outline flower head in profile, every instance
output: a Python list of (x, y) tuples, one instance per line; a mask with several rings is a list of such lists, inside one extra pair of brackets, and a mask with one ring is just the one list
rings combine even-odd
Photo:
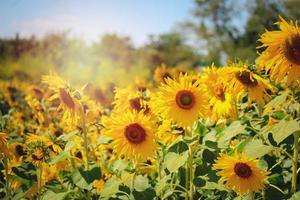
[(272, 31), (267, 31), (263, 34), (261, 36), (259, 40), (262, 44), (259, 48), (265, 48), (265, 49), (257, 60), (257, 64), (263, 69), (270, 73), (271, 78), (277, 82), (281, 82), (287, 76), (287, 85), (300, 84), (300, 28), (296, 22), (288, 22), (280, 16), (280, 21), (276, 23), (280, 30)]
[(226, 85), (226, 90), (239, 100), (247, 93), (248, 95), (248, 102), (250, 103), (255, 102), (259, 105), (263, 106), (267, 101), (271, 99), (271, 94), (274, 90), (273, 86), (265, 79), (264, 79), (255, 73), (248, 69), (246, 65), (241, 66), (233, 64), (235, 65), (227, 67), (221, 69), (221, 72), (224, 76), (224, 80), (227, 84)]
[(51, 101), (55, 101), (53, 100), (59, 99), (60, 104), (59, 102), (58, 110), (62, 110), (63, 111), (63, 115), (62, 120), (66, 121), (70, 123), (76, 124), (79, 118), (80, 108), (80, 104), (78, 98), (77, 99), (76, 95), (80, 94), (74, 89), (66, 82), (61, 78), (57, 75), (52, 73), (49, 75), (44, 75), (42, 78), (42, 82), (48, 84), (50, 90), (54, 92), (52, 96), (50, 96), (48, 100)]
[(220, 181), (224, 183), (227, 187), (233, 190), (237, 193), (243, 195), (252, 192), (260, 192), (264, 187), (267, 178), (268, 172), (265, 170), (258, 168), (257, 164), (258, 160), (252, 159), (247, 158), (244, 153), (239, 153), (232, 155), (221, 154), (219, 158), (218, 158), (213, 166), (214, 169), (218, 171), (217, 175), (221, 176)]
[(228, 118), (232, 119), (236, 117), (237, 115), (236, 110), (235, 103), (233, 99), (232, 94), (227, 91), (225, 85), (226, 85), (223, 80), (223, 75), (221, 72), (221, 70), (213, 66), (212, 67), (206, 68), (205, 67), (204, 72), (201, 77), (201, 81), (207, 89), (210, 98), (209, 102), (209, 106), (210, 108), (208, 112), (208, 114), (213, 121), (217, 121), (221, 119), (228, 119)]

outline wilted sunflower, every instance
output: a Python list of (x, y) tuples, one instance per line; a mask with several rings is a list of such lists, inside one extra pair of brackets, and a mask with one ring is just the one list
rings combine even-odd
[(50, 98), (49, 96), (48, 100), (51, 101), (58, 99), (60, 100), (60, 103), (58, 107), (58, 110), (63, 110), (64, 112), (62, 120), (65, 121), (69, 122), (71, 124), (75, 124), (79, 121), (80, 104), (77, 98), (75, 97), (77, 93), (77, 91), (71, 88), (67, 82), (66, 82), (57, 75), (52, 73), (49, 75), (44, 75), (42, 78), (42, 82), (48, 84), (50, 89), (54, 91), (54, 93)]
[(194, 80), (191, 76), (185, 75), (180, 75), (178, 80), (166, 79), (166, 83), (162, 83), (161, 85), (153, 96), (151, 96), (151, 108), (156, 115), (161, 115), (164, 119), (169, 119), (177, 123), (178, 125), (183, 127), (192, 126), (199, 116), (202, 117), (207, 113), (208, 105), (208, 97), (207, 92), (203, 86), (199, 86), (199, 82)]
[(298, 26), (297, 22), (291, 22), (289, 23), (279, 16), (280, 21), (276, 23), (279, 26), (280, 30), (274, 31), (268, 31), (261, 35), (259, 41), (263, 43), (260, 47), (266, 48), (264, 52), (260, 56), (257, 62), (260, 67), (267, 70), (270, 74), (272, 79), (278, 82), (283, 80), (284, 77), (287, 76), (287, 84), (289, 85), (293, 83), (299, 84), (300, 80), (300, 29)]
[(224, 76), (224, 80), (227, 84), (226, 85), (226, 89), (233, 95), (239, 99), (243, 97), (245, 93), (248, 93), (248, 102), (250, 103), (255, 102), (260, 105), (264, 105), (266, 101), (270, 100), (271, 96), (270, 95), (274, 90), (274, 89), (270, 83), (266, 80), (262, 78), (258, 75), (251, 71), (245, 66), (241, 67), (235, 66), (231, 66), (233, 67), (226, 67), (221, 69), (221, 72)]
[(258, 160), (246, 158), (245, 153), (237, 154), (231, 156), (222, 153), (213, 166), (214, 170), (218, 170), (218, 175), (221, 176), (220, 181), (224, 183), (228, 187), (232, 189), (237, 193), (241, 195), (251, 192), (260, 192), (264, 187), (265, 182), (267, 178), (268, 172), (257, 167)]
[(155, 124), (150, 120), (150, 116), (145, 115), (141, 112), (127, 112), (125, 113), (113, 114), (112, 116), (103, 118), (103, 124), (105, 128), (104, 132), (108, 136), (113, 139), (111, 146), (112, 146), (118, 157), (123, 156), (128, 159), (133, 159), (136, 161), (144, 161), (151, 157), (155, 155), (156, 145), (155, 141), (156, 139), (154, 134), (155, 130)]
[(212, 67), (206, 68), (204, 69), (204, 73), (201, 77), (201, 82), (203, 82), (207, 89), (208, 93), (210, 97), (209, 103), (210, 107), (208, 114), (213, 121), (218, 121), (219, 119), (234, 118), (235, 118), (237, 114), (236, 111), (236, 106), (230, 93), (226, 91), (225, 84), (222, 79), (222, 74), (221, 74), (219, 69), (213, 66)]

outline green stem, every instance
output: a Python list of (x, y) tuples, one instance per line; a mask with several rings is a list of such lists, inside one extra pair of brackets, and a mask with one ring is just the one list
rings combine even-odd
[(189, 165), (187, 161), (186, 166), (187, 164), (186, 169), (186, 174), (185, 181), (186, 195), (186, 200), (190, 199), (189, 198)]
[(85, 114), (83, 108), (82, 109), (82, 129), (84, 141), (85, 154), (86, 158), (86, 162), (85, 166), (87, 170), (89, 170), (89, 166), (88, 151), (88, 141), (87, 134), (86, 123)]
[(136, 172), (134, 172), (131, 182), (131, 194), (134, 190), (134, 185), (136, 174)]
[(5, 172), (5, 176), (6, 180), (5, 184), (6, 192), (6, 198), (9, 199), (10, 199), (10, 195), (9, 180), (8, 165), (8, 161), (7, 157), (4, 158)]
[(194, 173), (193, 166), (193, 155), (191, 145), (189, 148), (189, 155), (188, 159), (189, 158), (188, 162), (189, 168), (190, 182), (189, 180), (190, 185), (189, 192), (189, 199), (192, 200), (193, 200), (194, 189), (193, 182), (194, 176), (193, 178)]
[(298, 139), (299, 141), (299, 132), (295, 132), (294, 135), (294, 151), (293, 155), (292, 170), (292, 180), (291, 191), (293, 194), (296, 193), (297, 187), (297, 178), (298, 162), (299, 146)]
[(43, 170), (42, 163), (39, 168), (38, 179), (38, 200), (42, 199), (41, 198), (42, 183), (42, 176)]

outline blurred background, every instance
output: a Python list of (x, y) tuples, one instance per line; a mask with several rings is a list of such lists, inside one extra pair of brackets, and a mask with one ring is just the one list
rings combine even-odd
[(253, 64), (257, 55), (258, 37), (266, 29), (273, 30), (279, 15), (287, 19), (300, 20), (300, 0), (294, 0), (162, 0), (76, 0), (0, 0), (0, 79), (9, 79), (17, 77), (29, 80), (39, 80), (41, 75), (54, 71), (73, 84), (80, 85), (90, 82), (100, 85), (106, 85), (113, 84), (121, 86), (130, 83), (138, 77), (144, 80), (150, 79), (156, 67), (165, 64), (170, 67), (193, 68), (210, 65), (210, 64), (223, 65), (227, 62), (239, 59)]

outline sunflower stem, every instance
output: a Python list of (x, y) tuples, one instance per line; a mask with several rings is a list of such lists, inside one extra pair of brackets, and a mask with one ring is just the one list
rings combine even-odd
[(299, 146), (298, 139), (299, 141), (299, 134), (300, 132), (295, 132), (294, 135), (294, 151), (293, 155), (292, 170), (292, 180), (291, 191), (293, 194), (296, 193), (297, 187), (297, 178), (298, 162)]
[(189, 172), (190, 179), (189, 184), (190, 182), (189, 195), (189, 199), (192, 200), (193, 200), (194, 189), (193, 184), (193, 172), (194, 174), (193, 167), (193, 155), (191, 146), (189, 146), (189, 154), (188, 158)]
[(85, 154), (86, 158), (86, 165), (85, 163), (86, 170), (89, 170), (89, 165), (88, 152), (89, 154), (88, 149), (88, 141), (87, 136), (86, 121), (84, 110), (83, 105), (82, 108), (82, 117), (81, 115), (82, 121), (82, 130), (84, 141)]
[(38, 200), (42, 199), (41, 198), (42, 183), (42, 176), (43, 170), (42, 163), (39, 167), (38, 174)]
[(9, 199), (10, 199), (10, 195), (9, 180), (8, 165), (8, 161), (7, 157), (4, 158), (5, 174), (6, 182), (5, 182), (6, 198)]

